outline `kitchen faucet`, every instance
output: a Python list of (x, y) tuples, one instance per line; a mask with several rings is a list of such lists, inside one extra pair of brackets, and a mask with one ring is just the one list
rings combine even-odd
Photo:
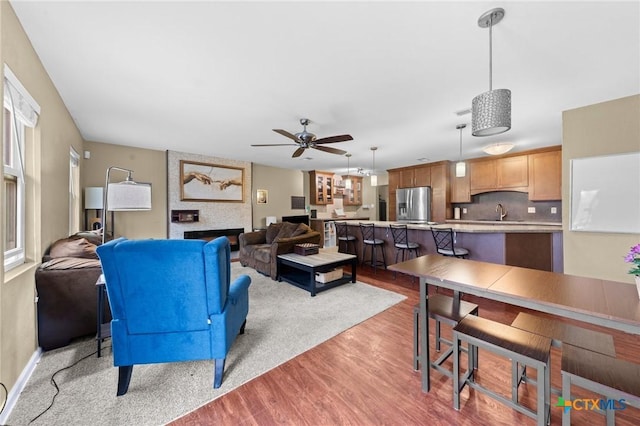
[(504, 208), (502, 204), (498, 203), (496, 208), (496, 212), (498, 212), (500, 216), (499, 219), (501, 221), (507, 216), (507, 212)]

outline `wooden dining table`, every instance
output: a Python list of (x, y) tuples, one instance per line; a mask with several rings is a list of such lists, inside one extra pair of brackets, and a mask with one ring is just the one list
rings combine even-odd
[[(640, 301), (636, 288), (633, 284), (490, 263), (430, 254), (389, 266), (390, 270), (418, 277), (420, 282), (420, 311), (419, 318), (422, 335), (420, 339), (420, 365), (429, 366), (429, 333), (427, 313), (427, 285), (431, 285), (452, 290), (454, 295), (454, 304), (459, 303), (461, 293), (472, 295), (563, 317), (638, 335), (640, 335)], [(425, 366), (422, 370), (422, 390), (428, 393), (430, 386), (430, 368)]]

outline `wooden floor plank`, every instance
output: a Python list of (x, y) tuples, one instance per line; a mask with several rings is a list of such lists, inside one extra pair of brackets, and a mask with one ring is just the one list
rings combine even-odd
[[(358, 280), (405, 295), (406, 300), (340, 334), (175, 421), (172, 425), (267, 425), (274, 424), (297, 425), (474, 425), (481, 424), (504, 425), (532, 425), (534, 420), (503, 405), (483, 394), (465, 389), (461, 395), (461, 410), (452, 409), (452, 381), (432, 370), (432, 391), (423, 394), (420, 387), (420, 373), (413, 370), (413, 307), (419, 300), (418, 284), (400, 273), (394, 280), (392, 273), (378, 270), (375, 275), (370, 267), (358, 267)], [(492, 389), (510, 395), (510, 361), (481, 350), (478, 380)], [(481, 316), (507, 324), (511, 323), (520, 311), (531, 312), (524, 309), (465, 295), (466, 300), (478, 304)], [(640, 362), (640, 337), (576, 322), (582, 326), (613, 334), (618, 358)], [(640, 425), (640, 410), (630, 407), (616, 413), (617, 426)], [(574, 411), (572, 415), (573, 424), (604, 424), (604, 417), (592, 412)], [(560, 354), (555, 348), (552, 352), (552, 384), (560, 388)], [(535, 388), (528, 389), (526, 384), (521, 390), (521, 401), (535, 407)], [(561, 409), (556, 407), (557, 396), (551, 395), (552, 424), (561, 424)], [(451, 337), (450, 327), (442, 326), (443, 336)], [(582, 391), (580, 397), (598, 397)], [(435, 346), (432, 338), (429, 345), (435, 355)]]

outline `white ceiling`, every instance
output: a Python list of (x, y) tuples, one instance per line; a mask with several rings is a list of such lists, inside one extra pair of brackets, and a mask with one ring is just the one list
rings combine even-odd
[[(301, 158), (291, 159), (295, 146), (254, 147), (250, 144), (289, 143), (288, 139), (272, 131), (277, 128), (295, 133), (303, 129), (298, 120), (307, 116), (311, 121), (308, 130), (320, 137), (349, 133), (355, 140), (328, 145), (351, 152), (350, 168), (372, 169), (371, 147), (376, 145), (376, 170), (415, 164), (422, 158), (429, 162), (458, 159), (460, 134), (455, 125), (467, 122), (463, 135), (463, 158), (483, 156), (481, 147), (494, 142), (515, 142), (517, 151), (561, 144), (562, 111), (640, 93), (640, 2), (524, 2), (380, 1), (334, 2), (106, 1), (10, 1), (38, 55), (86, 140), (161, 150), (171, 150), (243, 160), (284, 168), (346, 172), (347, 157), (307, 149)], [(493, 137), (472, 137), (470, 131), (471, 115), (458, 116), (454, 112), (470, 108), (472, 97), (489, 89), (489, 31), (476, 25), (481, 14), (495, 7), (505, 8), (505, 18), (493, 28), (493, 88), (509, 88), (512, 92), (512, 130)]]

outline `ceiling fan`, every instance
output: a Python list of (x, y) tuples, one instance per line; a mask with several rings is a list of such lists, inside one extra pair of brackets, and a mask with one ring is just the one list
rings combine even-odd
[(322, 151), (335, 154), (342, 155), (346, 154), (346, 151), (334, 148), (323, 146), (325, 144), (349, 141), (354, 139), (351, 135), (338, 135), (317, 139), (316, 135), (307, 131), (305, 127), (309, 124), (310, 120), (306, 118), (300, 119), (300, 124), (303, 125), (303, 131), (298, 133), (293, 134), (285, 130), (279, 129), (273, 129), (273, 131), (291, 139), (296, 143), (294, 144), (253, 144), (250, 146), (290, 146), (288, 145), (299, 146), (293, 154), (292, 158), (298, 157), (308, 148), (316, 149)]

